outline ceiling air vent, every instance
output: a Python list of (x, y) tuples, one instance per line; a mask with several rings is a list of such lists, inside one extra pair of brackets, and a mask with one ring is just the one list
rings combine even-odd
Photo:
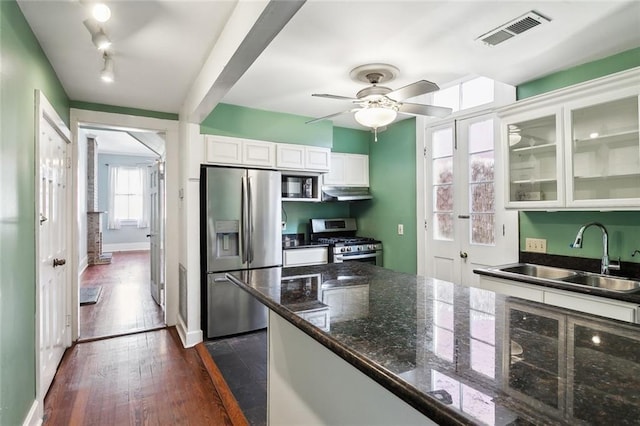
[(551, 21), (549, 19), (533, 11), (527, 13), (500, 26), (482, 35), (475, 40), (480, 41), (490, 46), (494, 46), (535, 27)]

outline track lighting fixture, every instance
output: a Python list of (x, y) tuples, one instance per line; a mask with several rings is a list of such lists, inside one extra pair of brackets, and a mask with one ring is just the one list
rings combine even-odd
[(103, 51), (111, 46), (111, 41), (97, 22), (92, 19), (86, 19), (83, 23), (90, 33), (92, 42), (99, 50)]
[(105, 52), (103, 56), (104, 60), (104, 66), (101, 72), (101, 80), (107, 83), (110, 83), (114, 81), (114, 68), (113, 59)]
[(92, 6), (91, 12), (93, 17), (96, 21), (103, 23), (106, 22), (110, 19), (111, 15), (110, 8), (106, 4), (102, 3), (97, 3)]

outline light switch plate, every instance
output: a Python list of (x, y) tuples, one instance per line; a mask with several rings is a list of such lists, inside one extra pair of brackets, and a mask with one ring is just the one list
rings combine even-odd
[(547, 243), (546, 239), (530, 238), (526, 238), (525, 243), (525, 251), (530, 252), (543, 253), (547, 253), (546, 243)]
[(403, 224), (398, 224), (397, 230), (398, 234), (399, 235), (403, 235), (404, 233), (404, 229)]

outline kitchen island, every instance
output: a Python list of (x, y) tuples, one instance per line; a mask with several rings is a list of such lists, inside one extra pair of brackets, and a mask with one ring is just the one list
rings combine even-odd
[(256, 297), (269, 308), (268, 418), (271, 424), (488, 424), (494, 425), (549, 424), (636, 424), (640, 414), (640, 326), (506, 296), (483, 290), (353, 262), (294, 268), (270, 268), (226, 275), (235, 283)]

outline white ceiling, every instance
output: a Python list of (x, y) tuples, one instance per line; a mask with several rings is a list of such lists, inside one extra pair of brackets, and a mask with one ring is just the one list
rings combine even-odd
[(158, 153), (150, 149), (126, 131), (122, 130), (118, 130), (91, 128), (81, 128), (80, 137), (92, 137), (96, 139), (97, 143), (98, 153), (103, 154), (110, 154), (136, 156), (151, 157), (159, 157)]
[[(313, 92), (352, 96), (365, 85), (349, 79), (349, 71), (356, 66), (373, 62), (391, 63), (400, 69), (400, 77), (386, 85), (394, 89), (425, 78), (442, 86), (469, 75), (482, 75), (515, 85), (564, 69), (640, 46), (640, 4), (637, 0), (625, 1), (424, 1), (334, 1), (308, 0), (221, 100), (227, 103), (318, 118), (348, 108), (348, 102), (310, 97)], [(113, 41), (116, 81), (111, 85), (100, 84), (99, 77), (102, 61), (82, 23), (86, 13), (80, 3), (67, 0), (19, 0), (19, 4), (70, 98), (75, 100), (178, 113), (210, 50), (222, 42), (219, 37), (237, 2), (216, 0), (202, 1), (109, 1), (113, 17), (104, 27)], [(494, 47), (488, 47), (473, 40), (488, 31), (533, 9), (552, 20), (548, 23)], [(333, 120), (336, 125), (359, 128), (350, 115), (343, 115)]]

